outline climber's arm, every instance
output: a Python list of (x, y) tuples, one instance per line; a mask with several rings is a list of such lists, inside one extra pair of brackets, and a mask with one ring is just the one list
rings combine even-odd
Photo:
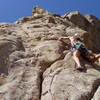
[(59, 38), (57, 39), (59, 40), (70, 40), (70, 37), (61, 37)]

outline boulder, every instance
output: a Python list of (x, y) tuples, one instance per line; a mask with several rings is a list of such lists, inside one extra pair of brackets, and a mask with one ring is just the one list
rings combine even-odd
[(86, 15), (85, 14), (85, 18), (93, 25), (98, 25), (99, 29), (100, 27), (100, 20), (94, 16), (90, 14)]
[(72, 22), (73, 23), (80, 28), (85, 29), (83, 30), (88, 30), (87, 27), (89, 28), (90, 24), (88, 20), (78, 11), (73, 11), (75, 12), (68, 13), (64, 15), (64, 18), (66, 18)]
[(42, 95), (41, 100), (47, 100), (45, 99), (52, 100), (90, 100), (92, 97), (94, 93), (93, 91), (95, 91), (98, 85), (99, 87), (100, 83), (99, 85), (100, 82), (100, 70), (95, 69), (100, 66), (95, 65), (91, 65), (91, 64), (83, 60), (84, 64), (83, 64), (86, 68), (87, 69), (83, 72), (79, 72), (76, 70), (75, 69), (76, 64), (75, 63), (73, 59), (72, 58), (71, 54), (69, 54), (71, 53), (67, 54), (64, 60), (60, 60), (51, 65), (51, 67), (44, 72), (44, 78), (42, 86)]

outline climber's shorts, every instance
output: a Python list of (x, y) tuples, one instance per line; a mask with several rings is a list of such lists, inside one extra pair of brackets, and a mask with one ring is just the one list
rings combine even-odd
[(71, 48), (72, 53), (73, 52), (77, 50), (79, 50), (79, 52), (80, 52), (82, 57), (84, 57), (88, 56), (88, 50), (84, 48)]

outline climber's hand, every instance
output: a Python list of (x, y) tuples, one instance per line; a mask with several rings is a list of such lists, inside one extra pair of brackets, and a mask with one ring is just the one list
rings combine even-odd
[(61, 37), (57, 39), (60, 41), (62, 41), (64, 39)]

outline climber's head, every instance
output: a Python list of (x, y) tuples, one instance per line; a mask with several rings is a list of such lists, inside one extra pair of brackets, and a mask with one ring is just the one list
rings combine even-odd
[(82, 42), (82, 40), (80, 39), (78, 34), (76, 32), (74, 36), (74, 37), (76, 41), (78, 41)]

